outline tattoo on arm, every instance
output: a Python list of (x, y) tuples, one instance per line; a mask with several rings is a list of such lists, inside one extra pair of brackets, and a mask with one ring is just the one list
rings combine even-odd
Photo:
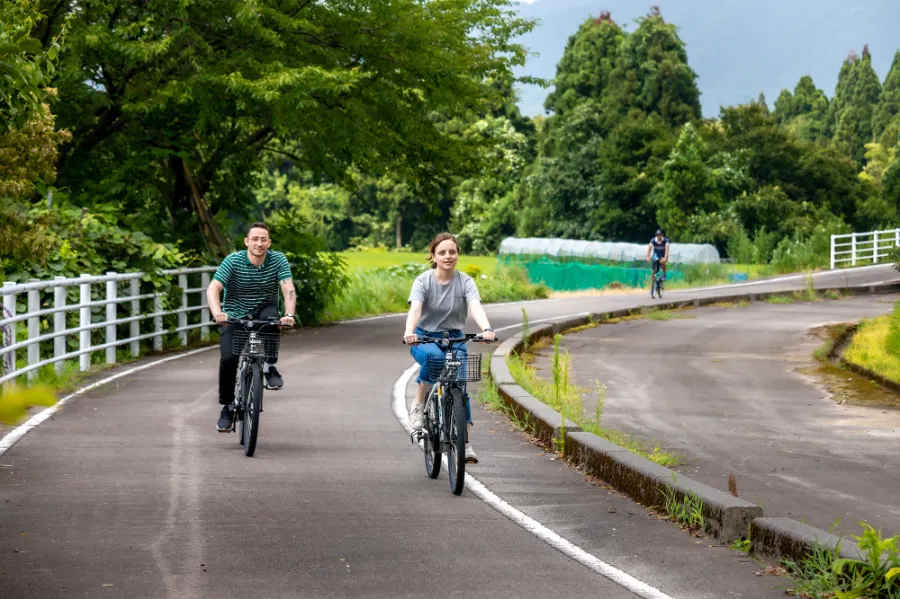
[(292, 289), (288, 291), (287, 295), (288, 299), (295, 299), (295, 291), (296, 290)]

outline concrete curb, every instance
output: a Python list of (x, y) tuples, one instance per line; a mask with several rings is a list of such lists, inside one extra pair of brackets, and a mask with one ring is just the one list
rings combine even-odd
[(832, 552), (839, 548), (838, 555), (843, 558), (865, 561), (866, 557), (856, 542), (837, 536), (789, 518), (779, 517), (759, 517), (752, 522), (750, 530), (751, 552), (759, 556), (778, 559), (785, 558), (797, 561), (798, 557), (806, 555), (816, 546)]
[[(674, 472), (591, 433), (581, 431), (577, 424), (565, 420), (565, 456), (587, 473), (600, 478), (639, 503), (652, 507), (664, 505), (665, 493), (674, 493), (679, 500), (692, 495), (703, 502), (703, 514), (714, 536), (726, 544), (738, 539), (751, 539), (751, 552), (758, 555), (799, 561), (808, 555), (818, 546), (834, 549), (840, 544), (840, 556), (856, 558), (863, 557), (856, 543), (788, 518), (766, 518), (761, 507)], [(530, 431), (545, 442), (561, 436), (563, 420), (561, 415), (517, 385), (506, 364), (506, 357), (523, 349), (524, 341), (521, 333), (509, 338), (498, 347), (490, 364), (490, 373), (500, 395), (520, 420), (525, 420)], [(589, 323), (646, 312), (650, 307), (640, 307), (573, 317), (537, 327), (530, 331), (530, 339), (540, 339)], [(751, 292), (653, 304), (652, 309), (673, 309), (732, 301), (755, 301), (794, 292)], [(900, 281), (890, 283), (852, 287), (821, 287), (817, 291), (837, 291), (845, 295), (874, 294), (900, 292)]]

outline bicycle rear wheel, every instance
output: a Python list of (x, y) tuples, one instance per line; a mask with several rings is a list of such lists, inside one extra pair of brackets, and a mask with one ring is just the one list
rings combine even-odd
[(250, 458), (254, 455), (258, 436), (259, 418), (263, 392), (262, 381), (261, 364), (253, 363), (250, 368), (249, 384), (246, 389), (241, 433), (245, 455)]
[(429, 402), (424, 413), (424, 424), (423, 429), (425, 433), (425, 464), (426, 472), (430, 478), (434, 479), (438, 477), (441, 468), (442, 456), (440, 441), (440, 434), (439, 423), (437, 417), (437, 411), (438, 401), (436, 398)]
[(450, 450), (448, 454), (448, 472), (451, 490), (453, 494), (460, 495), (464, 489), (465, 469), (465, 444), (467, 436), (465, 408), (464, 400), (461, 390), (457, 388), (452, 388), (449, 394), (449, 408), (448, 413), (449, 421), (447, 425), (449, 429)]

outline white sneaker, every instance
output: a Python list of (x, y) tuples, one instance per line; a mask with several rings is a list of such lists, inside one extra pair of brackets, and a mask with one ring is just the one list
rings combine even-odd
[(465, 459), (466, 463), (478, 463), (478, 457), (470, 443), (465, 443)]
[(415, 430), (421, 430), (423, 426), (423, 405), (419, 404), (416, 404), (411, 407), (409, 415), (411, 427)]

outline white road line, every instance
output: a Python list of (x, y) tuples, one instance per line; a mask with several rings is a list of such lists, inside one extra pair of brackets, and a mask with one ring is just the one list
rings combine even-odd
[[(601, 560), (512, 506), (494, 493), (474, 477), (467, 473), (465, 483), (467, 489), (498, 512), (565, 555), (631, 592), (645, 599), (673, 599), (672, 597)], [(408, 433), (412, 433), (406, 406), (406, 388), (409, 381), (419, 368), (417, 363), (406, 370), (395, 383), (393, 389), (392, 409), (397, 420)]]
[(81, 388), (58, 401), (54, 406), (49, 407), (35, 415), (0, 439), (0, 454), (1, 456), (26, 434), (59, 411), (64, 405), (77, 396), (109, 383), (117, 379), (160, 364), (214, 349), (219, 346), (210, 346), (174, 355), (139, 366), (134, 367)]

